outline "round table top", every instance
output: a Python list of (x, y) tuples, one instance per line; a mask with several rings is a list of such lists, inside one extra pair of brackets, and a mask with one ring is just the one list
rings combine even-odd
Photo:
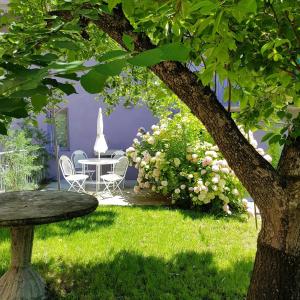
[(57, 222), (88, 214), (96, 209), (98, 205), (97, 199), (91, 195), (73, 192), (61, 191), (22, 191), (18, 192), (9, 192), (0, 194), (0, 226), (17, 226), (34, 225)]
[(118, 163), (119, 160), (118, 159), (108, 158), (91, 158), (87, 159), (79, 160), (77, 161), (81, 164), (88, 165), (110, 165)]

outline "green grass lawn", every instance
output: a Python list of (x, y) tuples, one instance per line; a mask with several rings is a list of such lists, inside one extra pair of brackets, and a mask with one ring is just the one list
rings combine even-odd
[[(257, 232), (254, 225), (254, 220), (247, 221), (241, 218), (227, 217), (220, 218), (191, 211), (171, 210), (167, 208), (139, 207), (101, 207), (89, 216), (55, 224), (40, 226), (36, 228), (33, 255), (34, 268), (46, 279), (49, 288), (50, 299), (102, 299), (135, 300), (150, 299), (164, 300), (205, 299), (241, 299), (245, 297), (255, 254)], [(0, 235), (0, 270), (1, 276), (8, 267), (10, 258), (9, 249), (9, 235), (7, 230), (1, 228)]]

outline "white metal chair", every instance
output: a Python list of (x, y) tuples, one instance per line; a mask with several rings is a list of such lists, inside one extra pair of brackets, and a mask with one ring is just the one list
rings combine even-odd
[[(74, 165), (75, 171), (78, 174), (83, 174), (83, 169), (82, 164), (79, 163), (79, 160), (87, 159), (88, 157), (86, 153), (82, 150), (76, 150), (72, 153), (71, 158), (71, 159)], [(91, 180), (92, 178), (92, 177), (95, 172), (94, 170), (89, 170), (87, 165), (85, 165), (84, 168), (85, 168), (84, 172)]]
[[(118, 150), (114, 151), (111, 155), (111, 158), (114, 159), (118, 159), (124, 156), (125, 156), (126, 153), (122, 150)], [(113, 173), (113, 166), (112, 166), (110, 171), (106, 172), (109, 174)], [(123, 187), (124, 189), (124, 186)]]
[(88, 177), (88, 175), (80, 174), (76, 174), (74, 166), (70, 158), (65, 155), (62, 155), (59, 160), (59, 162), (60, 168), (64, 178), (68, 182), (70, 186), (68, 190), (69, 191), (73, 190), (77, 192), (85, 192), (84, 185), (85, 182)]
[(123, 193), (120, 187), (120, 186), (123, 181), (123, 187), (124, 189), (125, 176), (128, 168), (129, 162), (127, 157), (124, 156), (120, 158), (116, 164), (112, 173), (106, 174), (101, 176), (101, 180), (102, 179), (105, 186), (104, 191), (105, 192), (106, 191), (111, 195), (117, 188), (123, 195)]
[(117, 150), (113, 152), (111, 156), (111, 158), (118, 159), (124, 156), (125, 156), (125, 152), (122, 150)]

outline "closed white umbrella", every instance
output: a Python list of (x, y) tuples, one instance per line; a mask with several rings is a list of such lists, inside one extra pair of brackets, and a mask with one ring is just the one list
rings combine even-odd
[(100, 158), (100, 154), (106, 152), (108, 148), (103, 131), (103, 121), (102, 110), (100, 107), (99, 110), (97, 121), (97, 134), (95, 143), (94, 147), (94, 151), (96, 155)]

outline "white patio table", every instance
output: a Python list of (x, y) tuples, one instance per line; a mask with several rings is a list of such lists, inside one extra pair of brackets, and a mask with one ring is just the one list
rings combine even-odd
[(118, 162), (118, 159), (108, 158), (90, 158), (88, 159), (78, 160), (79, 163), (82, 164), (82, 171), (84, 175), (85, 173), (85, 166), (88, 165), (95, 165), (96, 167), (96, 181), (87, 181), (85, 182), (86, 184), (91, 183), (95, 183), (96, 185), (96, 192), (100, 192), (101, 188), (100, 188), (102, 183), (101, 180), (101, 167), (104, 165), (112, 165), (114, 169), (115, 164)]

